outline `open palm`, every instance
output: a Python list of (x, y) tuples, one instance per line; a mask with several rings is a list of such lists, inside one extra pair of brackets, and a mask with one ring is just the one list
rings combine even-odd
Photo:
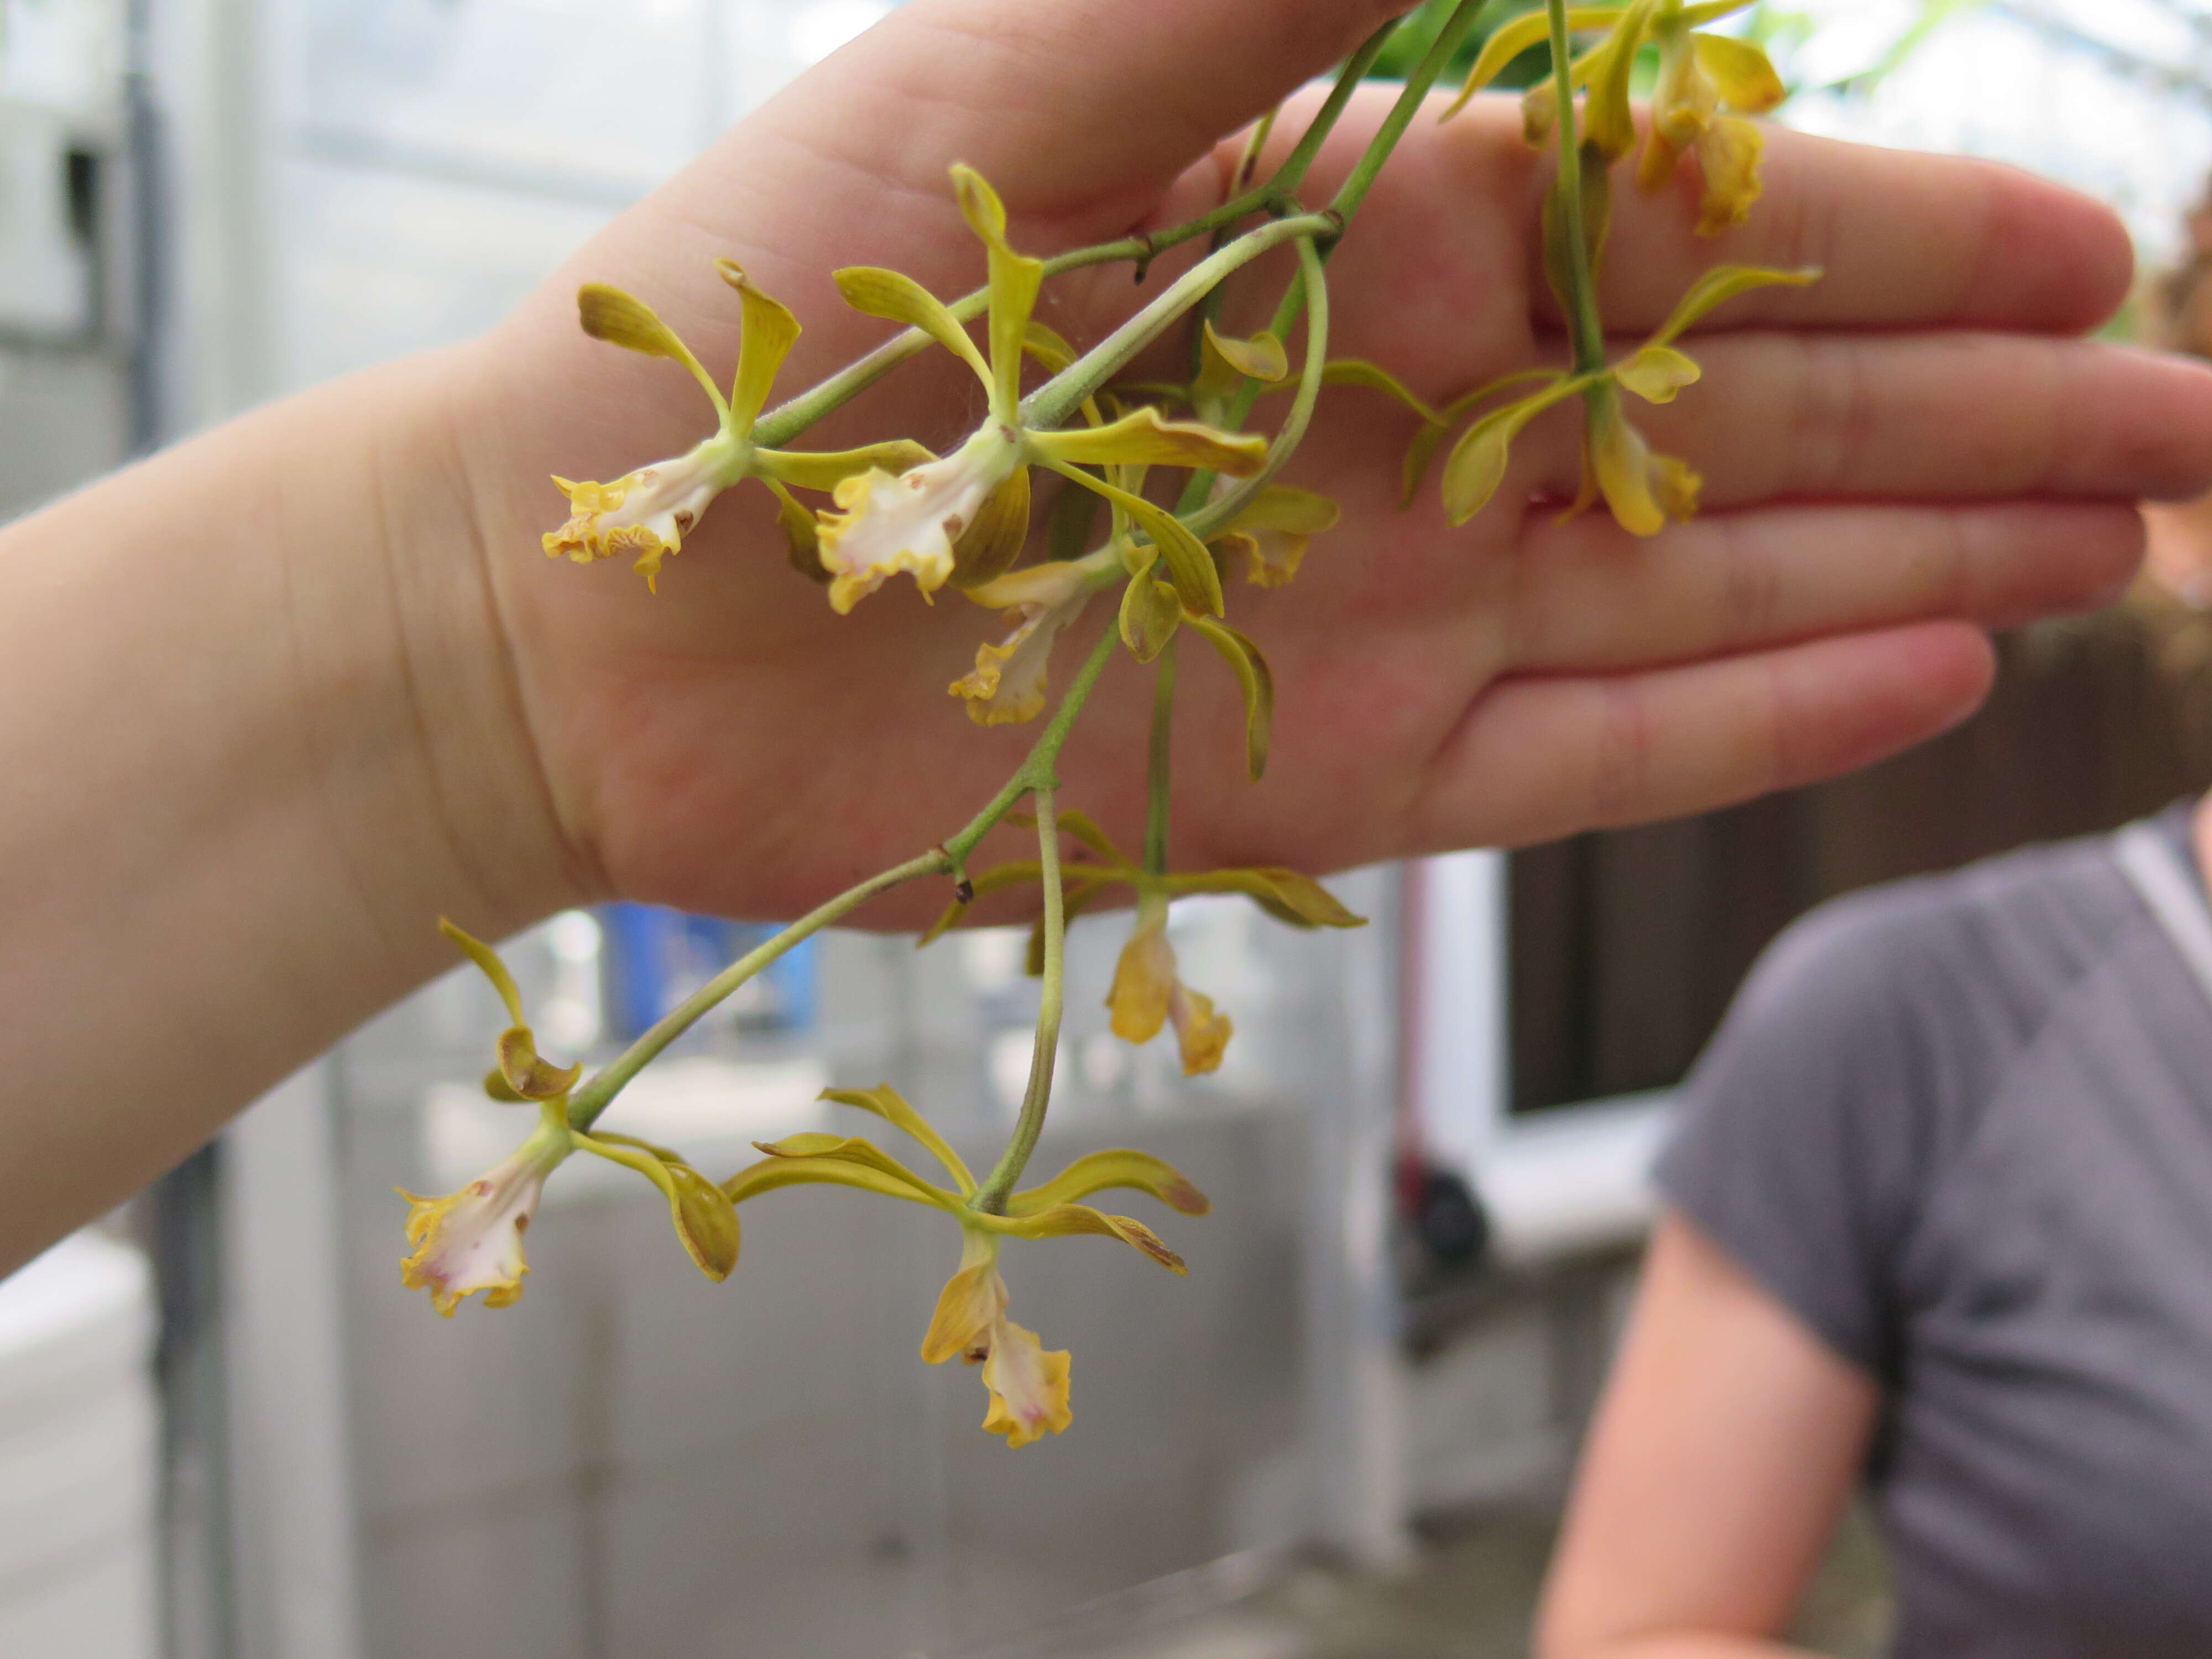
[[(2076, 341), (2125, 291), (2129, 249), (2109, 215), (2050, 185), (1987, 165), (1861, 150), (1778, 131), (1752, 223), (1714, 242), (1694, 238), (1695, 191), (1620, 200), (1604, 283), (1607, 323), (1626, 337), (1655, 325), (1698, 271), (1717, 260), (1825, 267), (1822, 284), (1739, 299), (1690, 343), (1705, 381), (1641, 424), (1707, 476), (1705, 517), (1639, 543), (1599, 514), (1558, 522), (1579, 474), (1579, 425), (1562, 409), (1528, 428), (1501, 498), (1466, 527), (1449, 528), (1431, 490), (1401, 511), (1397, 471), (1414, 418), (1370, 391), (1334, 390), (1289, 477), (1346, 508), (1287, 589), (1231, 588), (1231, 619), (1269, 653), (1279, 688), (1273, 761), (1264, 783), (1244, 782), (1237, 690), (1206, 651), (1186, 647), (1175, 807), (1179, 863), (1282, 861), (1312, 869), (1692, 811), (1856, 765), (1938, 731), (1974, 706), (1991, 671), (1983, 629), (2096, 602), (2126, 578), (2140, 546), (2137, 497), (2191, 494), (2212, 483), (2212, 379), (2191, 366)], [(790, 394), (883, 338), (888, 327), (845, 310), (828, 272), (851, 263), (896, 265), (948, 296), (980, 283), (982, 259), (944, 183), (952, 161), (977, 166), (1007, 198), (1017, 245), (1041, 255), (1184, 219), (1220, 200), (1229, 153), (1219, 143), (1396, 9), (1388, 0), (917, 1), (787, 91), (591, 244), (478, 354), (480, 405), (501, 411), (465, 440), (488, 570), (556, 808), (568, 836), (610, 890), (732, 914), (787, 915), (957, 829), (1017, 765), (1035, 728), (976, 729), (946, 691), (996, 620), (950, 593), (933, 609), (901, 580), (841, 618), (785, 562), (769, 495), (745, 485), (719, 501), (650, 597), (625, 568), (550, 563), (536, 550), (561, 505), (545, 475), (606, 477), (690, 447), (710, 425), (704, 398), (680, 371), (586, 340), (574, 323), (577, 283), (608, 280), (641, 294), (722, 374), (735, 357), (737, 310), (712, 261), (733, 257), (807, 325), (779, 389)], [(1545, 160), (1527, 151), (1510, 100), (1416, 123), (1331, 264), (1335, 355), (1373, 357), (1436, 398), (1561, 355), (1534, 250)], [(1064, 759), (1065, 799), (1127, 833), (1141, 820), (1147, 696), (1126, 659), (1110, 672)], [(937, 353), (914, 362), (805, 440), (813, 447), (909, 435), (942, 450), (981, 415), (975, 382)], [(1119, 264), (1056, 279), (1040, 313), (1081, 346), (1147, 297)], [(1324, 200), (1389, 106), (1380, 88), (1355, 101), (1309, 181)], [(1060, 642), (1060, 679), (1113, 617), (1109, 597)], [(878, 920), (909, 922), (942, 901), (936, 894), (886, 900)], [(1239, 278), (1231, 302), (1272, 303), (1273, 266)]]

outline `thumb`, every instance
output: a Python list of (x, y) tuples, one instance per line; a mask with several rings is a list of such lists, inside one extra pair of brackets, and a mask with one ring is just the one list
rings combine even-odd
[[(946, 166), (964, 160), (988, 176), (1017, 215), (1048, 221), (1072, 242), (1121, 231), (1150, 210), (1170, 183), (1210, 148), (1340, 59), (1410, 0), (914, 0), (791, 87), (765, 110), (811, 149), (880, 181), (943, 195)], [(833, 76), (843, 82), (841, 98), (821, 97)]]

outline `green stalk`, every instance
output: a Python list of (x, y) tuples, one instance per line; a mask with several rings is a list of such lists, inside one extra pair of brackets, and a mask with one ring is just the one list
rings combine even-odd
[(1176, 675), (1178, 638), (1171, 635), (1158, 659), (1148, 760), (1148, 805), (1144, 866), (1146, 874), (1163, 875), (1167, 872), (1172, 742), (1172, 719)]
[(956, 837), (939, 847), (869, 878), (811, 911), (726, 968), (656, 1024), (575, 1092), (569, 1102), (571, 1127), (586, 1131), (637, 1073), (738, 988), (805, 939), (841, 920), (872, 897), (918, 877), (960, 873), (969, 854), (1024, 793), (1058, 787), (1053, 768), (1078, 716), (1108, 661), (1118, 634), (1109, 628), (1077, 674), (1052, 719), (1023, 764), (994, 799)]
[[(1300, 275), (1279, 306), (1273, 326), (1286, 333), (1310, 295), (1307, 344), (1299, 386), (1291, 408), (1272, 443), (1263, 468), (1217, 500), (1209, 501), (1212, 474), (1195, 474), (1178, 510), (1201, 541), (1225, 526), (1285, 465), (1308, 430), (1322, 386), (1331, 320), (1322, 252), (1309, 238), (1297, 243), (1302, 264)], [(1241, 428), (1260, 395), (1259, 383), (1247, 379), (1231, 404), (1230, 426)]]
[(1462, 0), (1413, 73), (1409, 75), (1400, 96), (1329, 206), (1347, 222), (1355, 213), (1425, 100), (1484, 11), (1487, 0)]
[(1044, 784), (1034, 791), (1043, 902), (1043, 964), (1040, 1007), (1030, 1075), (1017, 1124), (1003, 1155), (971, 1202), (974, 1207), (987, 1213), (1003, 1214), (1006, 1200), (1030, 1158), (1042, 1132), (1050, 1098), (1064, 1005), (1066, 917), (1060, 872), (1055, 787)]
[(1334, 235), (1341, 228), (1339, 220), (1328, 215), (1301, 215), (1271, 222), (1240, 236), (1199, 263), (1081, 358), (1023, 400), (1023, 424), (1041, 431), (1057, 427), (1133, 358), (1233, 271), (1278, 246), (1304, 236)]
[(623, 1054), (599, 1073), (570, 1098), (568, 1117), (572, 1128), (587, 1131), (619, 1091), (670, 1044), (746, 981), (803, 940), (838, 921), (872, 897), (917, 877), (950, 872), (953, 860), (942, 849), (934, 849), (870, 878), (830, 900), (723, 970), (637, 1039)]
[(1594, 278), (1589, 264), (1587, 223), (1572, 72), (1571, 44), (1568, 34), (1565, 0), (1547, 0), (1558, 110), (1559, 163), (1557, 182), (1567, 250), (1568, 294), (1565, 297), (1578, 374), (1590, 374), (1604, 367), (1603, 331), (1597, 307)]
[[(1159, 254), (1188, 241), (1225, 228), (1256, 212), (1283, 210), (1399, 21), (1395, 19), (1371, 35), (1345, 65), (1328, 97), (1283, 164), (1266, 182), (1175, 227), (1065, 252), (1043, 261), (1047, 278), (1071, 270), (1126, 260), (1138, 262), (1141, 269)], [(931, 343), (928, 334), (912, 327), (878, 346), (837, 373), (763, 415), (755, 427), (755, 442), (764, 447), (782, 447)], [(949, 305), (954, 315), (963, 321), (981, 314), (988, 306), (988, 289), (974, 290)]]
[(1024, 794), (1059, 787), (1055, 769), (1059, 754), (1111, 655), (1119, 636), (1117, 629), (1109, 625), (1081, 666), (1053, 717), (1024, 762), (998, 795), (943, 848), (956, 868), (963, 866), (969, 854)]

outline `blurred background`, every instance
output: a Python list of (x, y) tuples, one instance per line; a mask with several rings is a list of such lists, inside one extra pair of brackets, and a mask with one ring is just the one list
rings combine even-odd
[[(1172, 1231), (1190, 1280), (1081, 1244), (1022, 1252), (1016, 1291), (1077, 1360), (1078, 1430), (1012, 1456), (984, 1434), (973, 1376), (920, 1366), (914, 1348), (951, 1248), (923, 1218), (823, 1195), (749, 1206), (744, 1267), (717, 1289), (671, 1249), (657, 1197), (564, 1169), (532, 1233), (530, 1294), (506, 1313), (441, 1321), (398, 1283), (402, 1188), (447, 1191), (507, 1150), (513, 1122), (472, 1086), (500, 1014), (488, 990), (459, 972), (411, 997), (283, 1087), (136, 1206), (0, 1285), (0, 1653), (124, 1659), (404, 1659), (433, 1646), (497, 1659), (1044, 1654), (1187, 1659), (1467, 1659), (1519, 1653), (1556, 1506), (1650, 1215), (1643, 1175), (1678, 1083), (1760, 945), (1814, 902), (1865, 884), (2126, 820), (2212, 779), (2200, 532), (2178, 514), (2154, 585), (2110, 614), (2014, 636), (1989, 710), (1942, 742), (1856, 778), (1674, 823), (1352, 875), (1333, 885), (1376, 925), (1348, 938), (1291, 937), (1238, 903), (1187, 905), (1175, 924), (1187, 971), (1238, 1019), (1229, 1066), (1198, 1085), (1109, 1039), (1101, 1006), (1121, 924), (1076, 926), (1061, 1101), (1042, 1158), (1139, 1139), (1193, 1172), (1217, 1209)], [(889, 11), (881, 0), (3, 0), (0, 47), (0, 515), (21, 512), (164, 441), (285, 391), (489, 325), (592, 230), (775, 88)], [(2118, 329), (2212, 356), (2196, 284), (2212, 252), (2212, 8), (2172, 0), (1811, 0), (1744, 12), (1796, 90), (1783, 119), (1855, 139), (1997, 155), (2078, 185), (2124, 212), (2152, 272)], [(892, 1076), (971, 1150), (1002, 1135), (1018, 1097), (1034, 1004), (1019, 933), (981, 932), (937, 945), (833, 933), (797, 953), (626, 1097), (624, 1127), (725, 1170), (758, 1137), (824, 1126), (817, 1091)], [(746, 944), (744, 929), (638, 906), (562, 915), (509, 947), (549, 1048), (604, 1056)], [(1887, 1616), (1878, 1557), (1852, 1527), (1806, 1608), (1806, 1640), (1838, 1655), (1879, 1652)]]

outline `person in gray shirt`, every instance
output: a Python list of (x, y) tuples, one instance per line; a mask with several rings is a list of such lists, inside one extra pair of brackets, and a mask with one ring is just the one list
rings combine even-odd
[(1803, 920), (1768, 951), (1686, 1087), (1686, 1120), (1656, 1171), (1665, 1206), (1637, 1308), (1592, 1435), (1540, 1624), (1540, 1659), (1743, 1659), (1771, 1655), (1840, 1509), (1859, 1480), (1869, 1486), (1897, 1579), (1899, 1659), (2205, 1659), (2212, 1650), (2212, 924), (2203, 886), (2212, 815), (2185, 804), (2122, 834), (2034, 849), (1841, 900)]

